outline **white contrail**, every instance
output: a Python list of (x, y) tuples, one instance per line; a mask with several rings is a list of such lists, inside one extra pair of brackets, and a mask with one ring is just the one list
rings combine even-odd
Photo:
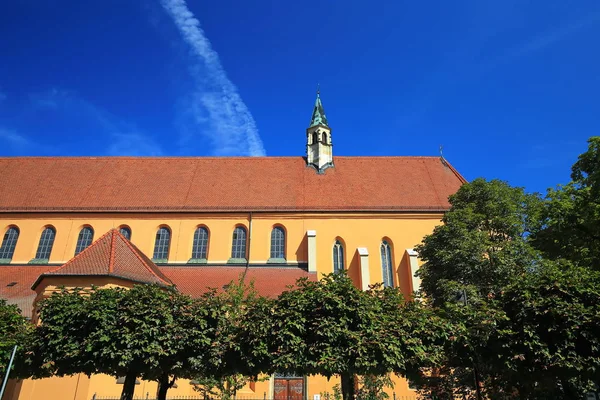
[[(250, 112), (240, 96), (236, 87), (228, 78), (220, 62), (218, 54), (213, 50), (201, 27), (199, 21), (189, 9), (185, 0), (161, 0), (162, 5), (172, 18), (184, 39), (191, 48), (192, 54), (198, 58), (198, 65), (191, 69), (197, 82), (198, 96), (193, 96), (203, 107), (206, 111), (210, 125), (213, 130), (210, 134), (218, 155), (238, 155), (265, 156), (265, 151), (254, 120)], [(197, 105), (191, 105), (198, 123), (207, 119), (201, 110), (197, 110)]]

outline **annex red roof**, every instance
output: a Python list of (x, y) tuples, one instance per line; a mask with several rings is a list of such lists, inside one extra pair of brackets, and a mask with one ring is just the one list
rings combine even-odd
[(255, 211), (263, 210), (274, 211), (374, 211), (378, 210), (443, 211), (449, 208), (447, 197), (456, 192), (465, 181), (448, 163), (438, 157), (334, 157), (335, 166), (320, 174), (306, 164), (302, 157), (113, 157), (15, 157), (0, 159), (0, 212), (39, 211)]
[[(198, 297), (206, 292), (210, 288), (223, 290), (223, 286), (237, 280), (246, 267), (210, 266), (191, 266), (189, 267), (158, 267), (159, 271), (168, 279), (175, 284), (178, 290), (193, 297)], [(31, 289), (41, 275), (57, 269), (56, 266), (47, 266), (25, 265), (15, 266), (0, 266), (0, 298), (6, 299), (9, 304), (17, 304), (25, 317), (31, 317), (36, 292)], [(260, 295), (271, 297), (276, 297), (290, 285), (294, 285), (298, 278), (307, 277), (312, 280), (316, 280), (317, 276), (300, 268), (286, 267), (249, 267), (245, 278), (246, 282), (252, 282)]]
[[(213, 288), (222, 291), (224, 286), (232, 282), (236, 282), (244, 272), (245, 267), (209, 266), (199, 267), (162, 267), (161, 269), (166, 276), (170, 278), (178, 290), (193, 297), (197, 297)], [(305, 277), (311, 280), (317, 280), (316, 273), (310, 273), (300, 268), (290, 267), (249, 267), (244, 278), (246, 283), (253, 283), (255, 288), (260, 295), (268, 297), (276, 297), (287, 289), (289, 285), (294, 285), (297, 279)]]
[(5, 299), (10, 304), (16, 304), (21, 310), (23, 315), (28, 318), (32, 317), (33, 303), (37, 294), (30, 288), (40, 275), (56, 268), (55, 266), (46, 266), (30, 265), (18, 266), (4, 265), (0, 267), (0, 298)]
[(42, 274), (33, 285), (33, 290), (45, 276), (111, 276), (125, 279), (140, 283), (157, 284), (170, 287), (172, 283), (151, 260), (116, 229), (111, 229), (88, 247), (59, 268)]

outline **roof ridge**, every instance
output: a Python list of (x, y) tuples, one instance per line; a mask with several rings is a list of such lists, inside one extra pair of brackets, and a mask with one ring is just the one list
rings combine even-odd
[[(143, 266), (153, 275), (169, 286), (173, 285), (173, 283), (164, 279), (163, 277), (159, 276), (153, 268), (147, 264), (146, 260), (140, 255), (141, 251), (121, 234), (118, 231), (117, 234), (119, 237), (126, 245), (130, 250), (132, 250), (136, 257), (141, 261)], [(153, 263), (160, 272), (162, 273), (156, 264)], [(163, 276), (168, 279), (164, 274)]]
[(115, 234), (117, 231), (115, 227), (108, 231), (111, 232), (111, 247), (110, 251), (109, 270), (109, 274), (110, 274), (114, 271), (115, 253), (116, 252), (115, 247)]
[(71, 264), (76, 260), (77, 260), (82, 257), (82, 255), (86, 253), (91, 249), (93, 245), (97, 243), (111, 233), (110, 229), (109, 231), (104, 234), (97, 239), (93, 242), (87, 247), (79, 253), (73, 257), (61, 266), (60, 266), (54, 270), (48, 272), (53, 272), (58, 271), (66, 267)]

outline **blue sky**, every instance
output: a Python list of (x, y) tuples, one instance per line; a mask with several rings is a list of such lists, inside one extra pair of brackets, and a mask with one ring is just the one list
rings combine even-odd
[(0, 5), (0, 155), (237, 155), (302, 156), (317, 83), (321, 84), (322, 98), (333, 133), (334, 155), (437, 155), (442, 144), (445, 156), (468, 180), (479, 176), (502, 179), (536, 192), (568, 180), (570, 166), (586, 148), (586, 138), (600, 134), (600, 51), (600, 4), (597, 0), (559, 1), (524, 1), (520, 0), (435, 2), (357, 1), (261, 1), (107, 0), (101, 1), (23, 0)]

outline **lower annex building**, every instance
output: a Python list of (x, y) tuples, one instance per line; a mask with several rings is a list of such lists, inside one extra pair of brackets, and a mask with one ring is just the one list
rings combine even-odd
[[(221, 288), (246, 270), (246, 279), (253, 280), (258, 291), (265, 296), (276, 296), (301, 277), (317, 279), (324, 274), (345, 269), (360, 289), (377, 282), (399, 287), (407, 296), (420, 286), (414, 274), (419, 265), (413, 247), (438, 224), (449, 205), (447, 200), (466, 180), (442, 157), (333, 157), (331, 131), (318, 93), (306, 136), (306, 157), (26, 157), (0, 158), (0, 297), (18, 305), (25, 316), (31, 317), (34, 301), (61, 287), (128, 286), (140, 283), (174, 284), (179, 291), (196, 297), (209, 288)], [(12, 381), (5, 398), (12, 400), (80, 400), (120, 396), (122, 381), (104, 375)], [(274, 376), (266, 381), (249, 384), (237, 394), (239, 398), (308, 399), (331, 390), (340, 379), (317, 376)], [(394, 392), (398, 398), (417, 398), (405, 380), (396, 376)], [(197, 396), (190, 382), (181, 380), (169, 392), (169, 396)], [(155, 396), (157, 383), (141, 381), (136, 386), (135, 397)]]

